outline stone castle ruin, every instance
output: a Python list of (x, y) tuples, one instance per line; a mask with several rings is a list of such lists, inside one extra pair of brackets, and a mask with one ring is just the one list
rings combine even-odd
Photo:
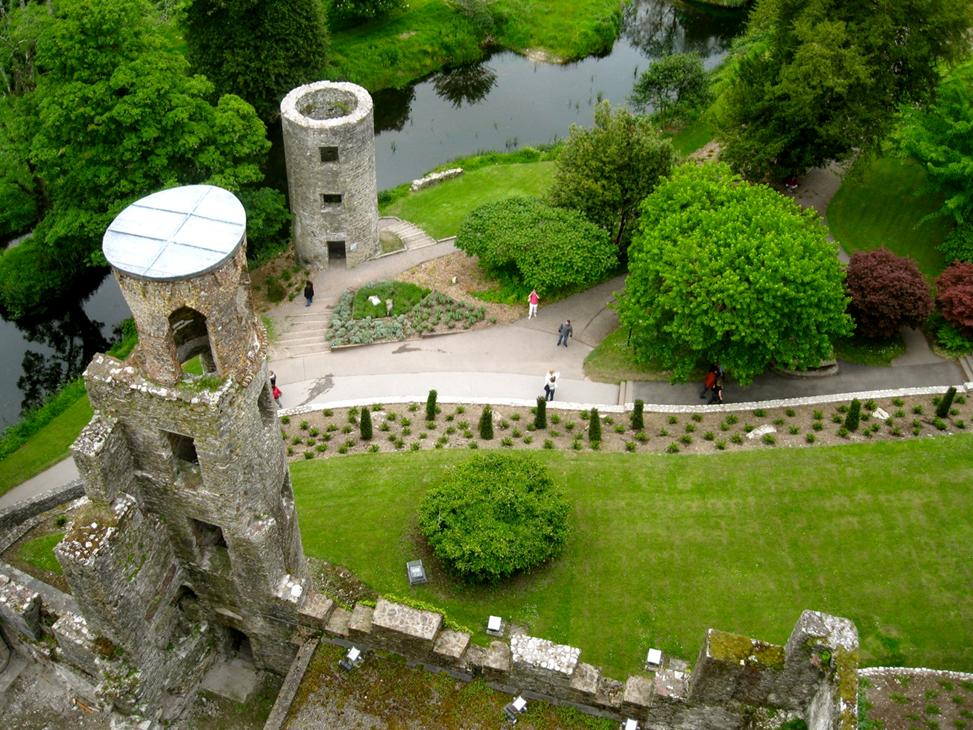
[[(812, 730), (853, 730), (857, 723), (857, 633), (851, 621), (805, 610), (784, 647), (710, 629), (695, 666), (671, 657), (622, 683), (581, 660), (581, 651), (514, 630), (484, 648), (469, 633), (447, 627), (443, 615), (383, 599), (345, 609), (309, 585), (286, 459), (268, 378), (266, 335), (252, 308), (245, 258), (245, 213), (237, 198), (218, 187), (195, 185), (155, 193), (124, 209), (105, 233), (103, 249), (135, 318), (140, 342), (126, 362), (98, 354), (84, 377), (95, 414), (72, 448), (85, 495), (56, 553), (72, 593), (67, 595), (0, 562), (0, 661), (9, 647), (28, 660), (50, 664), (75, 695), (128, 716), (176, 725), (213, 662), (234, 657), (287, 677), (267, 727), (279, 727), (318, 641), (398, 653), (415, 663), (465, 679), (481, 676), (494, 687), (621, 719), (634, 717), (644, 728), (733, 730), (753, 727), (754, 719), (802, 717)], [(81, 494), (74, 484), (58, 494), (0, 513), (0, 551), (23, 534), (37, 514)], [(198, 357), (204, 374), (189, 375), (183, 365)]]
[(322, 81), (295, 88), (281, 101), (281, 114), (290, 203), (294, 218), (293, 236), (296, 253), (301, 261), (315, 267), (354, 266), (379, 254), (379, 241), (373, 107), (371, 97), (364, 88), (350, 83)]

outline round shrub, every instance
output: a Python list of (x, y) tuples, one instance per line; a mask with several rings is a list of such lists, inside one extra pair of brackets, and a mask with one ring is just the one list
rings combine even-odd
[(848, 310), (856, 322), (856, 332), (866, 338), (887, 339), (897, 334), (903, 324), (915, 328), (922, 324), (932, 311), (932, 301), (926, 281), (911, 258), (898, 256), (885, 248), (852, 254), (847, 271), (846, 288), (851, 299)]
[(568, 531), (567, 524), (568, 505), (560, 491), (555, 486), (546, 468), (533, 457), (512, 453), (496, 453), (477, 456), (453, 468), (445, 480), (426, 495), (420, 507), (419, 524), (435, 555), (456, 574), (470, 581), (491, 583), (528, 570), (558, 555), (564, 546)]
[(461, 226), (455, 245), (459, 249), (478, 258), (481, 265), (494, 276), (502, 280), (514, 280), (543, 294), (571, 287), (588, 285), (599, 281), (618, 264), (616, 250), (607, 232), (587, 220), (579, 212), (550, 206), (536, 199), (527, 197), (513, 197), (479, 206), (469, 214)]
[(956, 262), (951, 265), (937, 278), (936, 283), (938, 294), (937, 299), (944, 318), (950, 324), (962, 330), (966, 334), (973, 332), (973, 263)]

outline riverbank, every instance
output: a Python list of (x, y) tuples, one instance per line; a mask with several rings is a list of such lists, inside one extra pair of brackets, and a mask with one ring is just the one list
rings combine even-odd
[(445, 0), (412, 0), (407, 6), (368, 23), (332, 33), (328, 62), (322, 72), (324, 78), (351, 81), (373, 91), (388, 88), (400, 88), (445, 67), (471, 63), (482, 59), (490, 49), (509, 49), (537, 60), (561, 63), (608, 51), (621, 31), (620, 5), (617, 0), (540, 0), (527, 4), (506, 0), (499, 0), (489, 5), (472, 1), (461, 4), (468, 12)]

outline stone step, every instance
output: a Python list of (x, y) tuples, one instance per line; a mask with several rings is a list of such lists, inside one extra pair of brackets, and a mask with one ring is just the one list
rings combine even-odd
[(325, 343), (317, 345), (285, 346), (281, 346), (280, 349), (285, 350), (290, 357), (299, 357), (329, 353), (331, 347)]
[(315, 332), (298, 332), (280, 336), (276, 342), (277, 345), (286, 347), (319, 344), (324, 341), (324, 331), (317, 331)]

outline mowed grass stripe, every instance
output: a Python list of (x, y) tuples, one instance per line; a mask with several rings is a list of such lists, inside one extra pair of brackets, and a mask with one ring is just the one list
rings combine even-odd
[[(921, 440), (800, 449), (772, 449), (705, 456), (540, 453), (573, 502), (572, 533), (563, 556), (550, 566), (498, 587), (471, 587), (449, 581), (433, 563), (431, 584), (411, 590), (416, 597), (442, 606), (453, 619), (478, 630), (490, 612), (527, 624), (534, 634), (582, 647), (584, 659), (619, 675), (636, 670), (649, 645), (693, 659), (708, 626), (784, 642), (802, 609), (812, 608), (850, 617), (860, 625), (866, 664), (890, 661), (963, 670), (973, 669), (973, 546), (973, 437), (965, 435)], [(380, 592), (409, 593), (403, 565), (422, 551), (414, 539), (415, 507), (447, 466), (470, 455), (443, 451), (350, 457), (294, 463), (292, 469), (306, 554), (345, 565)]]

